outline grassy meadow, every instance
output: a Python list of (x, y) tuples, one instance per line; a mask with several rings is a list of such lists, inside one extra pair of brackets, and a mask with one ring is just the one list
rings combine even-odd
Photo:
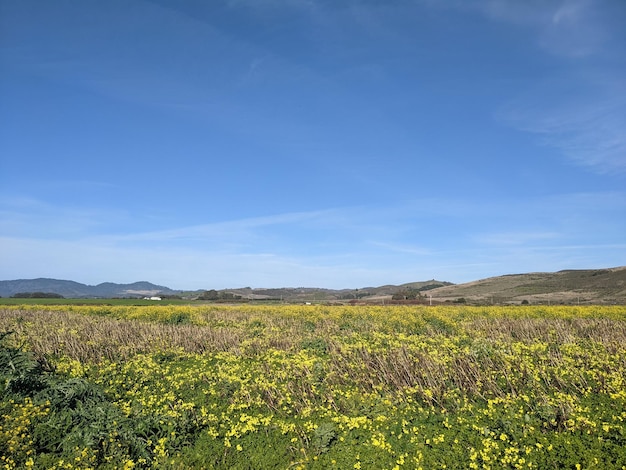
[(198, 469), (354, 469), (517, 468), (626, 469), (626, 307), (321, 306), (185, 305), (9, 305), (0, 307), (0, 332), (6, 332), (0, 342), (0, 468), (83, 469), (143, 468)]

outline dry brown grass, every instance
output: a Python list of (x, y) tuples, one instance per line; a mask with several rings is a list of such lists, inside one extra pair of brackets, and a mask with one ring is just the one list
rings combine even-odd
[(478, 335), (487, 338), (509, 342), (514, 341), (519, 341), (527, 343), (540, 341), (545, 342), (552, 342), (560, 344), (584, 341), (589, 341), (601, 344), (608, 348), (615, 349), (623, 346), (626, 342), (626, 322), (604, 318), (570, 318), (566, 319), (552, 318), (478, 318), (467, 324), (465, 328), (468, 333)]
[[(440, 404), (450, 401), (450, 393), (455, 390), (484, 399), (519, 394), (532, 389), (537, 397), (558, 390), (570, 393), (595, 392), (610, 388), (616, 377), (626, 372), (626, 321), (605, 318), (520, 318), (482, 316), (456, 320), (449, 330), (436, 323), (414, 335), (406, 335), (399, 341), (391, 329), (379, 335), (375, 320), (368, 323), (361, 316), (353, 318), (348, 329), (343, 317), (319, 317), (313, 322), (304, 315), (260, 316), (256, 312), (235, 310), (206, 312), (197, 318), (206, 325), (174, 324), (123, 319), (58, 311), (2, 309), (0, 313), (0, 331), (16, 331), (14, 337), (40, 358), (63, 356), (85, 362), (122, 361), (141, 353), (150, 353), (174, 348), (196, 354), (224, 352), (260, 359), (270, 349), (292, 353), (311, 347), (327, 386), (356, 387), (362, 391), (414, 389), (416, 396), (425, 401)], [(287, 389), (304, 404), (315, 396), (310, 378), (321, 373), (304, 366), (294, 371)], [(275, 406), (279, 399), (278, 391), (264, 391), (268, 406)], [(268, 369), (263, 373), (268, 376), (273, 372)]]
[(39, 357), (47, 355), (65, 355), (81, 361), (122, 360), (137, 354), (173, 348), (179, 348), (192, 353), (202, 353), (206, 351), (232, 351), (240, 345), (242, 338), (242, 332), (232, 328), (221, 328), (196, 326), (188, 324), (180, 325), (172, 325), (134, 320), (124, 320), (95, 316), (85, 316), (67, 312), (2, 309), (0, 313), (0, 330), (16, 332), (16, 337), (22, 339), (26, 347)]

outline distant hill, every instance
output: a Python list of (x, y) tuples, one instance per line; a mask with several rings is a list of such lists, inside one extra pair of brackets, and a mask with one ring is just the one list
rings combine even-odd
[(521, 303), (525, 301), (529, 303), (576, 304), (602, 303), (615, 304), (626, 304), (626, 266), (605, 269), (585, 270), (565, 270), (553, 273), (533, 273), (498, 276), (471, 282), (433, 289), (429, 294), (438, 301), (457, 301), (462, 298), (469, 303), (487, 304), (492, 303)]
[(0, 281), (0, 296), (5, 297), (9, 297), (17, 293), (34, 292), (52, 293), (59, 294), (66, 298), (103, 298), (126, 297), (139, 297), (157, 295), (157, 294), (168, 295), (178, 294), (179, 292), (166, 287), (157, 285), (147, 282), (137, 282), (129, 284), (117, 284), (108, 282), (99, 284), (95, 286), (87, 285), (72, 281), (43, 278), (36, 279), (25, 279), (4, 281)]
[(248, 287), (237, 289), (226, 289), (226, 291), (242, 297), (249, 300), (268, 300), (301, 301), (347, 301), (352, 300), (373, 301), (386, 299), (390, 299), (395, 294), (401, 291), (410, 289), (422, 292), (439, 287), (452, 285), (452, 283), (443, 281), (430, 280), (399, 285), (387, 285), (376, 287), (367, 287), (355, 289), (340, 289), (340, 290), (306, 287), (290, 288), (253, 289)]
[(309, 288), (256, 289), (246, 288), (225, 290), (246, 299), (253, 300), (268, 300), (272, 299), (297, 302), (302, 301), (355, 301), (376, 303), (390, 301), (395, 294), (410, 291), (419, 291), (422, 296), (422, 302), (427, 303), (432, 298), (433, 304), (463, 302), (470, 304), (501, 304), (505, 303), (518, 304), (524, 303), (563, 304), (626, 304), (626, 267), (585, 270), (567, 270), (551, 273), (532, 273), (505, 275), (459, 284), (434, 280), (395, 285), (338, 290)]
[[(283, 288), (249, 288), (223, 289), (216, 292), (233, 294), (244, 300), (299, 302), (348, 302), (353, 301), (377, 303), (391, 301), (394, 296), (402, 298), (404, 294), (414, 294), (418, 292), (424, 303), (431, 297), (433, 303), (464, 302), (470, 304), (535, 303), (570, 304), (626, 304), (626, 266), (604, 269), (582, 270), (568, 270), (551, 273), (532, 273), (505, 275), (459, 284), (435, 280), (415, 282), (399, 285), (389, 285), (338, 290), (309, 287)], [(72, 281), (40, 278), (27, 280), (0, 281), (0, 296), (9, 297), (17, 293), (38, 292), (59, 294), (66, 298), (95, 298), (138, 297), (160, 295), (176, 295), (183, 294), (185, 298), (193, 299), (199, 297), (204, 291), (177, 291), (147, 282), (137, 282), (129, 284), (117, 284), (108, 282), (91, 286)]]

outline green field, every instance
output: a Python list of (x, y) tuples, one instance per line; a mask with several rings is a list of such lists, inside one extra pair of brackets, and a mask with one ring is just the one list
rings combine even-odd
[(264, 469), (539, 468), (626, 469), (626, 309), (622, 307), (585, 307), (265, 306), (154, 306), (145, 307), (124, 305), (6, 306), (0, 310), (0, 331), (13, 331), (2, 339), (0, 354), (0, 456), (2, 468), (175, 468)]

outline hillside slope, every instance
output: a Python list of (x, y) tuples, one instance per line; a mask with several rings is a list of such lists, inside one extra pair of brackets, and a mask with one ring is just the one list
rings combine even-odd
[(534, 273), (507, 275), (489, 278), (461, 284), (433, 289), (428, 293), (438, 301), (457, 301), (461, 298), (473, 303), (500, 303), (505, 302), (520, 303), (525, 300), (531, 303), (567, 303), (572, 304), (581, 303), (626, 303), (626, 267), (591, 270), (566, 270), (553, 273)]
[(0, 296), (5, 297), (9, 297), (18, 293), (33, 292), (39, 292), (59, 294), (66, 298), (102, 298), (125, 297), (139, 297), (160, 294), (175, 294), (177, 292), (163, 286), (159, 286), (148, 282), (137, 282), (129, 284), (117, 284), (108, 282), (99, 284), (95, 286), (87, 285), (72, 281), (43, 278), (36, 279), (24, 279), (4, 281), (0, 281)]

